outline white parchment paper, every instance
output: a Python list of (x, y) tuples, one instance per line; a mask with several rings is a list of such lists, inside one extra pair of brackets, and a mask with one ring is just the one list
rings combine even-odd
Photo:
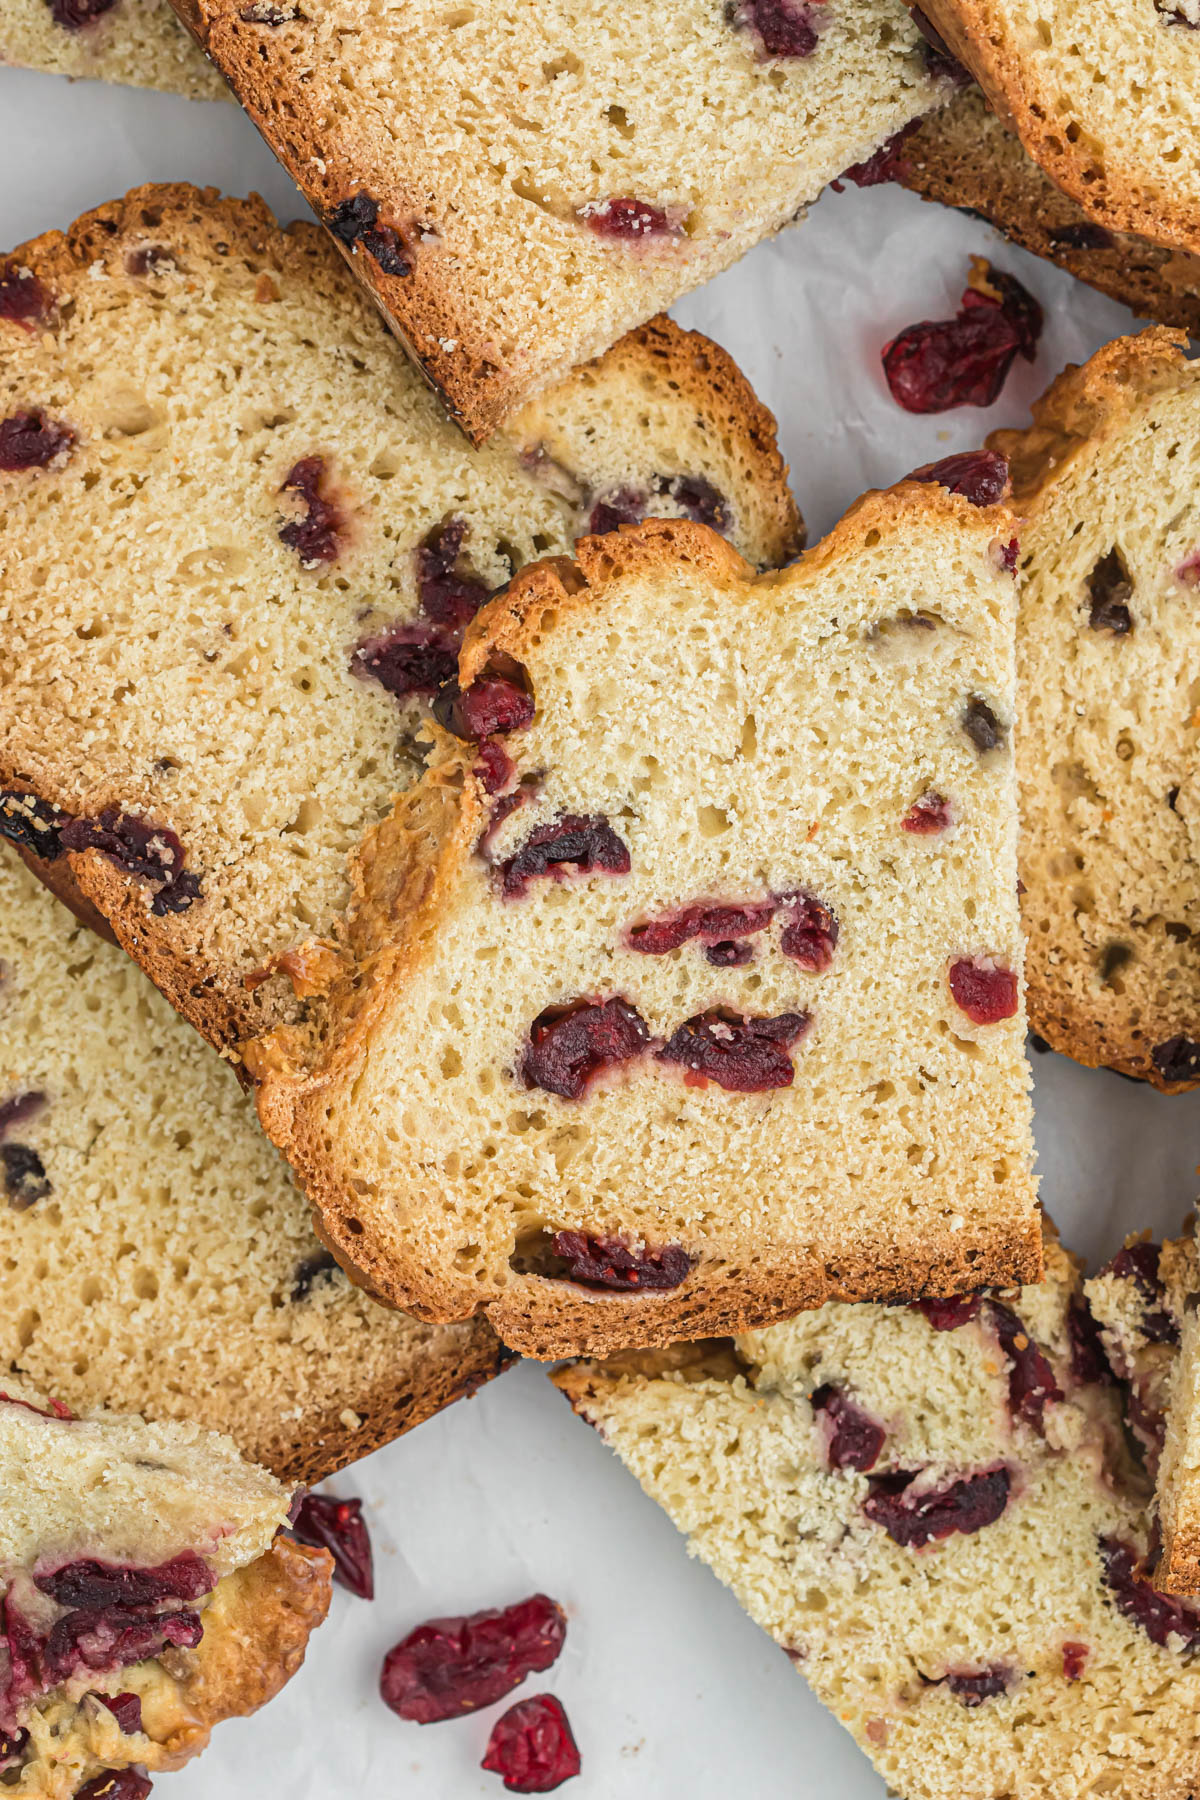
[[(561, 1791), (576, 1800), (879, 1800), (885, 1790), (838, 1724), (811, 1699), (800, 1676), (701, 1566), (690, 1562), (673, 1527), (558, 1397), (536, 1365), (526, 1365), (330, 1484), (365, 1499), (376, 1550), (378, 1596), (371, 1606), (340, 1592), (300, 1674), (265, 1713), (221, 1727), (203, 1758), (162, 1785), (173, 1800), (377, 1800), (461, 1800), (502, 1794), (499, 1779), (477, 1768), (497, 1706), (471, 1719), (421, 1729), (393, 1718), (375, 1691), (382, 1652), (424, 1617), (511, 1601), (539, 1588), (559, 1598), (571, 1616), (567, 1646), (556, 1666), (524, 1691), (553, 1690), (568, 1708), (584, 1758), (584, 1775)], [(734, 354), (778, 417), (795, 490), (815, 539), (865, 486), (889, 482), (919, 463), (977, 443), (993, 425), (1024, 423), (1029, 403), (1066, 360), (1078, 360), (1133, 323), (1125, 310), (1000, 241), (987, 227), (890, 188), (826, 195), (807, 220), (677, 307), (681, 321), (709, 332)], [(235, 108), (0, 69), (0, 247), (7, 248), (145, 180), (184, 179), (263, 194), (284, 221), (304, 210), (296, 191)], [(1171, 1099), (1051, 1055), (1034, 1058), (1042, 1193), (1068, 1242), (1095, 1259), (1111, 1251), (1128, 1228), (1171, 1229), (1194, 1199), (1200, 1147), (1200, 1095)], [(972, 251), (993, 254), (1043, 301), (1048, 321), (1036, 366), (1019, 363), (996, 407), (919, 420), (903, 414), (886, 395), (878, 349), (905, 324), (954, 312)]]

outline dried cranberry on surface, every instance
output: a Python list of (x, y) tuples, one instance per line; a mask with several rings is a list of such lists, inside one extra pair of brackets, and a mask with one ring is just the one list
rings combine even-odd
[(412, 267), (408, 249), (398, 228), (379, 223), (379, 202), (363, 190), (342, 201), (326, 219), (327, 227), (339, 241), (351, 247), (359, 245), (369, 254), (385, 274), (400, 277), (410, 276)]
[(202, 1557), (184, 1553), (159, 1566), (145, 1567), (104, 1563), (94, 1559), (81, 1559), (35, 1575), (35, 1585), (59, 1604), (74, 1609), (139, 1608), (158, 1604), (171, 1599), (196, 1600), (212, 1591), (217, 1577)]
[(42, 1159), (33, 1147), (20, 1143), (0, 1143), (0, 1185), (10, 1206), (16, 1211), (23, 1211), (49, 1196), (52, 1190)]
[(826, 1382), (813, 1391), (810, 1402), (821, 1428), (827, 1465), (832, 1469), (851, 1468), (864, 1473), (874, 1467), (883, 1449), (886, 1437), (885, 1428), (851, 1400), (844, 1390)]
[(604, 1071), (640, 1057), (650, 1045), (650, 1031), (635, 1007), (618, 996), (602, 1002), (579, 1000), (568, 1005), (546, 1008), (530, 1026), (530, 1041), (521, 1060), (521, 1074), (525, 1084), (575, 1101), (582, 1098), (593, 1081)]
[(686, 1083), (702, 1087), (710, 1080), (727, 1091), (751, 1093), (792, 1086), (794, 1069), (789, 1051), (803, 1037), (811, 1022), (810, 1015), (802, 1012), (783, 1013), (772, 1018), (743, 1017), (723, 1008), (715, 1008), (684, 1021), (657, 1053), (659, 1060), (682, 1067)]
[(1155, 1046), (1151, 1053), (1152, 1062), (1160, 1077), (1168, 1083), (1192, 1082), (1200, 1080), (1200, 1042), (1185, 1035), (1179, 1034)]
[(601, 535), (618, 529), (621, 524), (638, 524), (646, 517), (649, 501), (647, 495), (632, 487), (625, 487), (602, 495), (594, 501), (588, 517), (587, 530), (594, 535)]
[(985, 1307), (985, 1316), (1009, 1363), (1009, 1404), (1012, 1415), (1040, 1431), (1044, 1430), (1044, 1415), (1046, 1404), (1064, 1399), (1050, 1362), (1031, 1337), (1020, 1318), (1007, 1306), (997, 1300), (987, 1300)]
[(328, 1550), (334, 1559), (334, 1579), (353, 1594), (368, 1601), (374, 1598), (372, 1547), (360, 1500), (308, 1492), (298, 1497), (289, 1515), (288, 1532), (297, 1540), (307, 1545)]
[(477, 741), (523, 728), (532, 722), (535, 712), (535, 700), (523, 682), (527, 677), (522, 669), (516, 679), (504, 674), (484, 671), (464, 691), (454, 682), (448, 683), (438, 695), (433, 708), (434, 716), (443, 727), (463, 739)]
[(29, 1090), (0, 1101), (0, 1138), (4, 1137), (14, 1127), (31, 1119), (43, 1110), (48, 1103), (46, 1093), (36, 1090)]
[(1007, 1692), (1013, 1681), (1013, 1670), (1008, 1665), (994, 1665), (977, 1671), (963, 1670), (948, 1671), (939, 1685), (943, 1685), (967, 1708), (976, 1708), (988, 1699), (996, 1697)]
[(496, 866), (500, 892), (509, 901), (524, 896), (531, 882), (544, 876), (556, 881), (573, 874), (586, 876), (599, 872), (615, 875), (629, 874), (631, 865), (628, 847), (603, 816), (566, 814), (537, 827), (515, 853)]
[(278, 533), (280, 541), (298, 554), (303, 567), (312, 568), (323, 562), (335, 561), (340, 553), (342, 536), (346, 523), (341, 507), (329, 492), (327, 460), (318, 454), (297, 460), (286, 476), (278, 491), (297, 495), (306, 508), (305, 517), (283, 524)]
[(1115, 546), (1098, 561), (1088, 577), (1089, 625), (1092, 630), (1105, 632), (1114, 637), (1127, 636), (1133, 629), (1133, 618), (1128, 604), (1133, 595), (1133, 585), (1121, 553)]
[(736, 23), (757, 36), (764, 58), (806, 58), (816, 50), (820, 28), (824, 23), (822, 0), (765, 0), (741, 0), (733, 15)]
[(1068, 1308), (1067, 1321), (1072, 1376), (1077, 1382), (1087, 1384), (1111, 1384), (1114, 1377), (1103, 1343), (1100, 1329), (1085, 1299), (1077, 1296), (1072, 1299)]
[(1014, 971), (972, 958), (960, 958), (951, 964), (948, 974), (949, 987), (956, 1005), (975, 1024), (981, 1026), (996, 1023), (1015, 1016), (1018, 1010), (1018, 982)]
[(707, 478), (697, 475), (681, 475), (669, 478), (657, 476), (654, 483), (656, 493), (667, 495), (674, 500), (686, 517), (722, 533), (729, 526), (730, 512), (728, 500)]
[(739, 967), (747, 965), (754, 959), (754, 947), (746, 941), (732, 940), (723, 940), (707, 946), (704, 952), (705, 960), (714, 967)]
[(1145, 1304), (1139, 1323), (1142, 1334), (1151, 1342), (1174, 1344), (1179, 1341), (1179, 1327), (1165, 1304), (1165, 1288), (1159, 1276), (1161, 1246), (1155, 1242), (1143, 1241), (1125, 1245), (1100, 1273), (1132, 1282)]
[(701, 901), (629, 927), (625, 935), (626, 947), (641, 954), (660, 955), (669, 953), (695, 938), (710, 946), (741, 939), (761, 931), (769, 925), (778, 909), (775, 900), (748, 903)]
[(39, 1668), (44, 1683), (52, 1686), (86, 1672), (97, 1673), (123, 1667), (159, 1655), (166, 1647), (195, 1648), (204, 1633), (199, 1615), (191, 1608), (159, 1613), (146, 1608), (115, 1606), (107, 1610), (81, 1608), (65, 1613), (57, 1619), (40, 1649)]
[(1006, 735), (1006, 730), (989, 704), (980, 695), (970, 695), (961, 717), (962, 728), (979, 753), (985, 754), (1002, 746)]
[(75, 431), (64, 422), (51, 419), (40, 409), (21, 410), (0, 421), (0, 472), (18, 472), (47, 466), (65, 454), (75, 444)]
[(97, 818), (65, 817), (58, 829), (60, 849), (79, 853), (95, 848), (127, 874), (161, 884), (151, 902), (151, 911), (157, 917), (186, 910), (201, 893), (200, 877), (185, 868), (186, 852), (178, 835), (170, 827), (107, 807)]
[(907, 479), (927, 483), (937, 483), (952, 493), (961, 495), (973, 504), (982, 507), (993, 505), (1005, 498), (1009, 484), (1008, 460), (994, 451), (982, 449), (957, 453), (913, 470)]
[(840, 183), (847, 180), (860, 189), (901, 179), (908, 173), (910, 165), (904, 147), (907, 141), (919, 127), (921, 120), (913, 120), (891, 136), (867, 159), (846, 169), (832, 186), (840, 192)]
[(142, 1772), (131, 1766), (115, 1771), (105, 1771), (94, 1777), (76, 1790), (74, 1800), (145, 1800), (153, 1788), (150, 1779)]
[(488, 1609), (469, 1615), (435, 1618), (414, 1629), (385, 1655), (379, 1688), (386, 1704), (401, 1717), (422, 1724), (459, 1717), (502, 1699), (531, 1673), (544, 1671), (558, 1658), (566, 1638), (566, 1619), (561, 1606), (543, 1594), (537, 1594), (503, 1610)]
[(565, 1278), (578, 1284), (629, 1292), (665, 1291), (679, 1286), (690, 1273), (694, 1260), (681, 1246), (672, 1244), (657, 1248), (632, 1249), (618, 1239), (590, 1236), (580, 1231), (559, 1231), (553, 1237), (553, 1253), (567, 1264)]
[(943, 796), (931, 790), (916, 799), (901, 820), (901, 828), (909, 834), (922, 836), (939, 834), (947, 829), (951, 820), (950, 804)]
[(54, 22), (65, 29), (78, 30), (85, 28), (112, 10), (118, 0), (49, 0), (49, 9)]
[(139, 1734), (143, 1730), (141, 1697), (133, 1692), (124, 1692), (113, 1695), (95, 1692), (93, 1697), (111, 1712), (122, 1732), (127, 1735)]
[(839, 924), (833, 912), (814, 896), (803, 894), (783, 900), (791, 914), (782, 931), (780, 947), (784, 955), (809, 972), (820, 973), (830, 967), (839, 936)]
[(678, 207), (663, 208), (633, 196), (615, 196), (587, 203), (579, 209), (578, 217), (597, 236), (611, 240), (637, 242), (679, 236), (683, 221)]
[(1016, 279), (977, 258), (955, 319), (923, 322), (910, 327), (889, 342), (883, 350), (884, 374), (893, 397), (907, 412), (929, 414), (967, 405), (987, 407), (998, 397), (1017, 354), (1032, 362), (1043, 323), (1041, 307)]
[(413, 694), (433, 695), (457, 678), (458, 654), (465, 628), (493, 591), (478, 577), (457, 567), (470, 529), (464, 518), (452, 516), (430, 531), (414, 552), (419, 617), (358, 643), (351, 657), (351, 671), (361, 678), (372, 679), (398, 698)]
[(49, 803), (19, 789), (2, 789), (0, 793), (0, 836), (47, 861), (54, 861), (62, 854), (61, 827), (68, 816)]
[(864, 1515), (882, 1527), (895, 1542), (903, 1547), (920, 1548), (958, 1533), (971, 1534), (997, 1521), (1008, 1504), (1012, 1477), (1004, 1466), (952, 1481), (943, 1489), (925, 1489), (914, 1494), (910, 1491), (917, 1474), (909, 1470), (870, 1478), (870, 1494), (863, 1504)]
[(331, 1274), (339, 1268), (336, 1259), (327, 1251), (322, 1250), (296, 1264), (293, 1274), (290, 1298), (293, 1302), (300, 1302), (309, 1296), (316, 1282), (324, 1275)]
[(983, 1298), (978, 1294), (941, 1298), (923, 1298), (911, 1303), (912, 1309), (921, 1313), (933, 1329), (943, 1331), (956, 1329), (975, 1319), (979, 1314)]
[(1122, 1615), (1141, 1628), (1154, 1643), (1167, 1648), (1175, 1639), (1182, 1648), (1192, 1649), (1200, 1644), (1200, 1612), (1178, 1599), (1159, 1592), (1153, 1585), (1145, 1570), (1143, 1558), (1133, 1545), (1114, 1536), (1105, 1536), (1099, 1541), (1104, 1582)]
[(351, 654), (351, 672), (361, 679), (373, 681), (396, 698), (418, 695), (433, 696), (457, 677), (458, 647), (443, 629), (417, 622), (392, 627), (374, 637), (362, 640)]
[(909, 5), (910, 17), (925, 40), (926, 66), (932, 76), (952, 81), (959, 86), (971, 85), (973, 78), (970, 73), (953, 54), (924, 11), (919, 6)]
[(5, 320), (28, 327), (45, 318), (51, 306), (43, 285), (32, 272), (14, 263), (0, 264), (0, 320)]
[(581, 1758), (564, 1709), (554, 1696), (542, 1693), (517, 1703), (498, 1719), (492, 1729), (481, 1768), (502, 1775), (505, 1790), (522, 1794), (549, 1793), (580, 1772)]

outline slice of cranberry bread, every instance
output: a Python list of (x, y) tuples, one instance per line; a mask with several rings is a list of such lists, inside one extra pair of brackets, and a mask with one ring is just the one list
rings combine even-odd
[(1053, 181), (1099, 225), (1200, 251), (1200, 11), (1193, 0), (1120, 0), (1105, 8), (1078, 7), (1069, 0), (1049, 0), (1036, 8), (1021, 0), (925, 0), (923, 15), (979, 83), (1000, 117), (1011, 124), (1027, 151)]
[(915, 1800), (1096, 1800), (1186, 1800), (1200, 1785), (1196, 1716), (1200, 1703), (1200, 1613), (1157, 1593), (1145, 1573), (1152, 1528), (1145, 1488), (1122, 1443), (1119, 1399), (1081, 1295), (1078, 1265), (1050, 1242), (1042, 1284), (963, 1301), (828, 1307), (740, 1339), (565, 1368), (553, 1378), (752, 1615), (795, 1661), (819, 1699), (846, 1725), (894, 1794)]
[(280, 231), (263, 205), (179, 186), (143, 189), (23, 248), (0, 265), (0, 337), (5, 345), (0, 406), (0, 555), (7, 626), (0, 636), (0, 829), (38, 859), (61, 893), (82, 890), (183, 1013), (221, 1048), (302, 1011), (350, 893), (349, 859), (421, 763), (412, 735), (440, 681), (453, 674), (464, 620), (527, 559), (569, 548), (577, 533), (652, 513), (700, 517), (723, 528), (754, 563), (775, 565), (793, 553), (801, 530), (769, 415), (716, 345), (658, 319), (534, 404), (487, 450), (471, 452), (404, 359), (321, 232), (308, 225)]
[(76, 1412), (107, 1404), (157, 1420), (182, 1417), (231, 1434), (243, 1452), (292, 1483), (311, 1483), (395, 1437), (503, 1368), (506, 1354), (483, 1321), (436, 1327), (379, 1307), (350, 1283), (312, 1234), (310, 1211), (261, 1131), (231, 1069), (210, 1053), (122, 953), (83, 932), (5, 846), (0, 853), (0, 1388), (14, 1370), (60, 1396)]
[(1023, 149), (1019, 139), (993, 113), (974, 84), (946, 106), (908, 128), (896, 142), (891, 153), (871, 171), (875, 179), (890, 178), (932, 200), (977, 214), (1025, 249), (1049, 260), (1148, 319), (1200, 333), (1200, 255), (1094, 222), (1078, 204), (1065, 195)]
[(1200, 720), (1200, 617), (1194, 595), (1200, 576), (1200, 379), (1174, 334), (1157, 330), (1112, 342), (1080, 369), (1068, 369), (1035, 406), (1031, 430), (996, 433), (990, 442), (1012, 463), (1015, 508), (1022, 514), (1018, 662), (1022, 715), (1016, 741), (1022, 816), (1021, 868), (1031, 1024), (1056, 1048), (1089, 1065), (1108, 1065), (1172, 1091), (1200, 1081), (1200, 869), (1192, 779)]
[(302, 1662), (309, 1636), (329, 1608), (331, 1557), (275, 1535), (288, 1515), (290, 1495), (272, 1476), (242, 1460), (230, 1439), (186, 1423), (148, 1424), (138, 1416), (99, 1412), (81, 1418), (27, 1386), (6, 1381), (0, 1401), (0, 1783), (13, 1794), (44, 1800), (143, 1800), (151, 1785), (146, 1772), (176, 1768), (205, 1746), (212, 1724), (256, 1709), (280, 1689)]
[(640, 0), (621, 8), (619, 31), (601, 0), (480, 0), (470, 8), (374, 8), (364, 0), (326, 0), (321, 8), (245, 6), (244, 0), (174, 0), (188, 23), (407, 346), (476, 443), (521, 403), (796, 217), (834, 177), (944, 95), (946, 85), (929, 73), (919, 34), (892, 0), (675, 0), (667, 7)]
[(527, 570), (467, 630), (457, 695), (438, 704), (455, 737), (441, 736), (428, 772), (367, 843), (345, 969), (304, 1028), (286, 1028), (245, 1048), (265, 1126), (294, 1162), (331, 1246), (379, 1295), (438, 1319), (486, 1310), (504, 1340), (534, 1355), (657, 1342), (773, 1318), (837, 1295), (951, 1291), (1039, 1269), (1020, 982), (1011, 729), (1015, 595), (1011, 514), (917, 482), (863, 499), (830, 536), (787, 571), (758, 578), (718, 535), (692, 522), (652, 523), (580, 542), (576, 556)]
[(228, 95), (226, 85), (189, 38), (167, 0), (5, 0), (0, 12), (0, 62), (22, 65), (75, 78), (89, 78), (174, 91), (193, 98), (217, 99)]

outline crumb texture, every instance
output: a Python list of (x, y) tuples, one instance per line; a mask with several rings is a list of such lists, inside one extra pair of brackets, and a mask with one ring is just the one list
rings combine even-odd
[(93, 5), (92, 16), (82, 26), (59, 22), (59, 16), (89, 10), (44, 0), (6, 0), (0, 18), (0, 63), (13, 63), (78, 79), (96, 79), (175, 92), (197, 99), (222, 99), (229, 93), (224, 82), (190, 38), (166, 0), (111, 0), (108, 6)]

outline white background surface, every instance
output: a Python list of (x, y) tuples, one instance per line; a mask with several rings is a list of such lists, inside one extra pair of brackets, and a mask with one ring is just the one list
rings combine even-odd
[[(572, 1800), (880, 1800), (884, 1788), (841, 1728), (813, 1701), (795, 1670), (701, 1566), (689, 1562), (675, 1530), (530, 1363), (330, 1484), (365, 1500), (376, 1551), (377, 1599), (369, 1606), (340, 1591), (302, 1671), (266, 1713), (222, 1726), (204, 1757), (163, 1784), (164, 1800), (347, 1800), (362, 1795), (444, 1800), (503, 1795), (500, 1779), (477, 1768), (497, 1706), (468, 1720), (420, 1728), (393, 1718), (376, 1696), (382, 1652), (426, 1616), (505, 1604), (541, 1588), (562, 1601), (570, 1617), (567, 1646), (557, 1665), (523, 1690), (557, 1692), (568, 1709), (583, 1755), (584, 1775), (561, 1791)], [(1077, 359), (1131, 325), (1130, 315), (1054, 269), (1000, 243), (989, 228), (889, 188), (826, 195), (804, 226), (767, 245), (676, 310), (684, 323), (707, 330), (733, 353), (778, 417), (794, 486), (814, 539), (865, 486), (889, 482), (917, 464), (977, 443), (994, 425), (1024, 423), (1028, 404), (1066, 360)], [(241, 194), (257, 188), (285, 222), (305, 209), (290, 183), (235, 108), (0, 69), (0, 251), (146, 180), (189, 179)], [(1172, 1099), (1046, 1054), (1034, 1058), (1042, 1195), (1068, 1242), (1094, 1260), (1111, 1253), (1129, 1228), (1173, 1228), (1194, 1198), (1200, 1149), (1200, 1094)], [(878, 349), (905, 324), (954, 312), (972, 251), (993, 254), (1043, 301), (1048, 321), (1036, 367), (1019, 362), (998, 405), (924, 420), (906, 417), (886, 395)]]

